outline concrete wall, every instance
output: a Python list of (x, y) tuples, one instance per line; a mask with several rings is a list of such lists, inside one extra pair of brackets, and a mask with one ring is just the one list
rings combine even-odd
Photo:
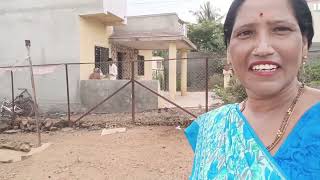
[[(23, 41), (27, 39), (31, 40), (31, 56), (34, 64), (47, 64), (52, 63), (79, 62), (80, 56), (79, 41), (80, 43), (79, 32), (79, 26), (77, 6), (73, 7), (70, 3), (78, 1), (29, 1), (0, 1), (0, 22), (1, 26), (0, 31), (0, 66), (20, 64), (28, 64), (24, 60), (26, 56), (26, 49)], [(66, 104), (65, 79), (65, 74), (64, 67), (60, 67), (53, 73), (46, 75), (36, 76), (36, 80), (37, 94), (41, 110), (46, 111), (50, 109), (54, 111), (59, 110), (65, 110), (64, 105)], [(72, 66), (69, 73), (70, 79), (70, 98), (72, 104), (79, 104), (79, 67)], [(14, 73), (15, 91), (18, 93), (16, 88), (26, 88), (31, 89), (30, 76), (28, 69)], [(10, 91), (11, 87), (9, 83), (0, 83), (0, 98), (7, 97), (11, 95)], [(0, 77), (0, 82), (6, 82), (11, 77), (7, 74)]]
[(173, 35), (183, 35), (184, 33), (182, 22), (181, 24), (178, 17), (176, 14), (162, 14), (160, 15), (154, 15), (136, 16), (128, 17), (127, 20), (127, 25), (125, 26), (121, 26), (115, 27), (115, 34), (119, 35), (124, 34), (148, 33), (154, 34)]
[[(129, 81), (123, 80), (119, 80), (115, 81), (109, 80), (82, 80), (80, 84), (81, 91), (81, 101), (84, 107), (84, 108), (88, 109), (94, 106), (110, 95), (116, 91), (122, 86)], [(106, 102), (95, 111), (97, 113), (108, 113), (127, 112), (131, 112), (131, 84), (130, 84), (116, 95)], [(158, 97), (153, 94), (147, 90), (136, 84), (135, 88), (136, 104), (136, 112), (139, 112), (152, 109), (158, 109)], [(158, 81), (139, 81), (143, 84), (157, 92), (158, 92)]]
[(314, 25), (314, 29), (315, 33), (313, 40), (313, 42), (320, 42), (320, 8), (319, 11), (313, 12), (312, 13)]
[(315, 34), (313, 40), (313, 42), (320, 42), (320, 0), (307, 0), (309, 7), (312, 13), (314, 26)]
[[(94, 45), (108, 47), (108, 36), (113, 32), (100, 23), (93, 21), (84, 21), (78, 16), (82, 14), (99, 13), (104, 12), (104, 4), (103, 0), (58, 0), (54, 1), (48, 0), (37, 1), (33, 0), (26, 0), (22, 1), (13, 0), (9, 1), (0, 1), (0, 22), (1, 26), (0, 31), (0, 66), (15, 65), (26, 65), (26, 49), (23, 41), (27, 39), (31, 40), (31, 56), (34, 64), (71, 63), (78, 63), (81, 61), (94, 61)], [(46, 75), (36, 76), (36, 87), (39, 104), (42, 111), (66, 111), (66, 96), (65, 73), (65, 66), (60, 66), (55, 72)], [(71, 109), (76, 112), (80, 106), (80, 93), (79, 89), (80, 69), (80, 65), (71, 65), (69, 69), (70, 100), (72, 105)], [(18, 93), (17, 88), (27, 88), (31, 91), (31, 86), (28, 68), (14, 73), (14, 80), (16, 95)], [(10, 72), (3, 72), (0, 78), (0, 94), (0, 98), (7, 97), (11, 97)], [(87, 78), (88, 74), (85, 69), (83, 76)], [(91, 72), (93, 67), (87, 67)]]

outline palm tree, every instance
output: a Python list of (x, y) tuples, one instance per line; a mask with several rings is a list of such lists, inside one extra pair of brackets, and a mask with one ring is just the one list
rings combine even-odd
[(210, 1), (208, 1), (204, 3), (204, 4), (200, 6), (200, 10), (199, 10), (195, 12), (190, 11), (196, 16), (197, 16), (197, 21), (200, 23), (206, 21), (213, 21), (217, 22), (218, 21), (220, 22), (222, 18), (222, 17), (219, 13), (220, 9), (212, 7)]

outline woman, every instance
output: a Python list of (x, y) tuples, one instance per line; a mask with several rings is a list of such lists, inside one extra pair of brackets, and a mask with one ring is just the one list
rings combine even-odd
[(237, 77), (246, 90), (248, 97), (243, 103), (227, 105), (199, 117), (184, 131), (195, 153), (192, 173), (190, 179), (315, 179), (320, 178), (320, 91), (304, 86), (297, 78), (299, 70), (307, 59), (308, 52), (313, 36), (313, 29), (311, 13), (305, 0), (235, 0), (232, 4), (227, 15), (224, 27), (228, 58)]
[(94, 68), (92, 73), (90, 74), (89, 79), (101, 79), (102, 78), (100, 68)]

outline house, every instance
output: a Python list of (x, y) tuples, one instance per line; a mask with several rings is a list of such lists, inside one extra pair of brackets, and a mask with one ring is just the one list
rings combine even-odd
[(307, 0), (307, 2), (312, 13), (314, 26), (315, 34), (313, 41), (317, 43), (320, 43), (320, 0)]
[(312, 13), (313, 19), (314, 29), (314, 33), (313, 44), (311, 48), (310, 49), (310, 58), (315, 59), (320, 59), (320, 0), (307, 0), (309, 7)]
[[(145, 80), (152, 80), (152, 63), (147, 61), (152, 59), (152, 54), (153, 50), (169, 50), (169, 59), (177, 59), (177, 51), (181, 51), (181, 58), (187, 58), (188, 51), (197, 49), (196, 47), (187, 37), (187, 28), (186, 23), (179, 18), (176, 13), (168, 13), (166, 14), (158, 14), (128, 17), (126, 26), (118, 26), (114, 28), (114, 32), (110, 38), (110, 42), (114, 45), (111, 49), (112, 53), (112, 58), (115, 59), (120, 60), (118, 56), (120, 51), (129, 51), (134, 54), (131, 57), (135, 58), (140, 57), (145, 60), (143, 75)], [(169, 88), (170, 96), (173, 100), (176, 96), (177, 66), (177, 61), (169, 61)], [(187, 89), (187, 60), (182, 60), (181, 67), (182, 71), (181, 74), (181, 91), (182, 95), (186, 95)], [(130, 60), (130, 56), (127, 55), (124, 61)], [(125, 76), (124, 77), (128, 76), (128, 72)]]
[[(94, 62), (96, 52), (102, 52), (109, 53), (104, 51), (110, 47), (108, 38), (111, 34), (111, 30), (114, 26), (125, 25), (127, 20), (126, 8), (127, 4), (126, 0), (58, 0), (54, 1), (48, 0), (37, 1), (33, 0), (26, 0), (22, 1), (0, 1), (0, 23), (3, 25), (0, 29), (0, 66), (23, 65), (28, 64), (25, 60), (27, 52), (23, 42), (27, 39), (31, 41), (31, 57), (34, 64), (80, 63)], [(62, 66), (58, 66), (53, 73), (35, 77), (38, 101), (42, 111), (66, 111), (66, 81), (65, 68)], [(87, 79), (95, 65), (69, 65), (69, 85), (71, 106), (73, 111), (81, 110), (81, 105), (79, 83), (81, 79)], [(17, 88), (26, 88), (31, 89), (30, 76), (28, 69), (26, 68), (14, 73), (15, 94), (18, 93)], [(11, 83), (9, 72), (1, 76), (0, 93), (0, 97), (11, 97)]]
[[(2, 26), (0, 30), (0, 66), (27, 65), (26, 58), (26, 49), (24, 45), (24, 40), (31, 40), (31, 57), (34, 64), (55, 64), (74, 63), (67, 66), (61, 65), (54, 66), (54, 72), (40, 76), (35, 76), (38, 102), (42, 111), (66, 111), (66, 67), (69, 73), (69, 92), (72, 111), (80, 111), (83, 107), (83, 93), (88, 90), (81, 90), (83, 82), (87, 81), (90, 74), (95, 66), (99, 66), (104, 73), (108, 73), (108, 67), (102, 65), (110, 58), (117, 62), (128, 62), (139, 59), (143, 61), (135, 65), (136, 75), (145, 80), (152, 80), (152, 65), (146, 60), (152, 60), (152, 50), (169, 49), (169, 58), (176, 59), (177, 50), (181, 50), (183, 57), (187, 58), (187, 51), (195, 49), (195, 45), (187, 39), (185, 23), (175, 14), (165, 14), (127, 17), (126, 10), (126, 0), (58, 0), (54, 1), (46, 0), (39, 1), (31, 0), (26, 0), (18, 3), (14, 1), (0, 1), (0, 22)], [(14, 89), (21, 88), (31, 88), (28, 68), (14, 69)], [(11, 97), (10, 71), (1, 76), (0, 97)], [(169, 87), (171, 96), (174, 100), (176, 92), (176, 61), (170, 61), (170, 83)], [(126, 79), (130, 76), (131, 68), (130, 63), (122, 63), (123, 67), (118, 65), (118, 79)], [(182, 74), (182, 93), (185, 94), (187, 90), (186, 70)], [(92, 92), (98, 100), (105, 97), (97, 97), (99, 93)], [(181, 67), (186, 69), (186, 59)], [(108, 84), (107, 80), (99, 83), (103, 83)], [(87, 63), (102, 63), (96, 65)]]

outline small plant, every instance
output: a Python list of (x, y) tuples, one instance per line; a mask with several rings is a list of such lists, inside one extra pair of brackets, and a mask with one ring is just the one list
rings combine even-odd
[(316, 88), (320, 88), (320, 64), (319, 60), (318, 60), (313, 63), (308, 64), (305, 68), (305, 72), (302, 76), (302, 78), (308, 86)]
[(216, 87), (216, 86), (223, 87), (224, 83), (224, 78), (222, 74), (215, 74), (209, 78), (209, 80), (208, 84), (210, 89), (212, 89)]
[(226, 89), (221, 86), (217, 85), (215, 86), (214, 91), (215, 92), (217, 96), (219, 96), (224, 103), (224, 104), (237, 103), (241, 102), (245, 99), (247, 98), (246, 92), (244, 87), (235, 79), (234, 78), (230, 81), (228, 89), (227, 87)]

